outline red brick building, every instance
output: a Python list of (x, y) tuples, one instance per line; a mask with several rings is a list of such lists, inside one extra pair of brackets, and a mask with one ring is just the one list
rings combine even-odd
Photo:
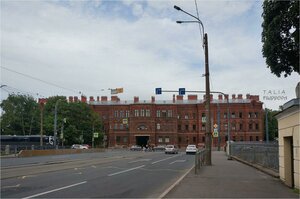
[[(205, 118), (205, 109), (204, 98), (199, 100), (197, 95), (188, 95), (186, 100), (183, 96), (173, 96), (172, 100), (156, 101), (154, 96), (149, 100), (139, 100), (139, 97), (134, 97), (134, 101), (122, 101), (116, 96), (112, 96), (110, 100), (104, 96), (96, 100), (92, 97), (90, 97), (89, 103), (93, 110), (99, 114), (104, 123), (104, 130), (107, 137), (107, 141), (108, 147), (139, 145), (147, 145), (145, 144), (157, 145), (174, 144), (180, 147), (184, 147), (189, 144), (205, 145)], [(264, 139), (263, 130), (263, 115), (262, 102), (259, 101), (259, 96), (247, 94), (246, 98), (240, 95), (234, 95), (229, 99), (230, 125), (230, 135), (232, 140), (239, 141), (260, 141)], [(218, 111), (220, 120), (220, 144), (222, 147), (227, 139), (228, 118), (227, 113), (227, 102), (228, 96), (219, 95), (217, 100), (211, 97), (211, 116), (212, 126), (218, 123)], [(213, 146), (217, 146), (218, 138), (213, 138)], [(85, 97), (82, 101), (86, 101)]]

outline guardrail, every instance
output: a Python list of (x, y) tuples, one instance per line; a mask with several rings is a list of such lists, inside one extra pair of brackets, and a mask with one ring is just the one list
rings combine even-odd
[(199, 174), (198, 173), (201, 167), (206, 165), (206, 161), (205, 157), (206, 157), (207, 150), (203, 149), (202, 150), (198, 150), (195, 155), (195, 174)]

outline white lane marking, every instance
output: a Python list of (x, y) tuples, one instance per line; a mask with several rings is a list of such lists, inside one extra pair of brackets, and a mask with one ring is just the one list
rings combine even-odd
[(2, 189), (11, 188), (16, 188), (20, 187), (20, 184), (16, 184), (18, 185), (7, 186), (3, 186)]
[(181, 180), (183, 180), (183, 178), (187, 175), (188, 175), (189, 172), (193, 169), (194, 169), (194, 166), (191, 168), (184, 174), (174, 183), (160, 195), (157, 199), (161, 199), (165, 197)]
[(156, 164), (156, 163), (164, 161), (175, 157), (178, 157), (178, 154), (177, 156), (173, 156), (160, 160), (150, 163), (152, 164)]
[(146, 161), (150, 161), (152, 159), (139, 159), (141, 160), (137, 160), (129, 162), (127, 163), (133, 163)]
[(83, 182), (78, 183), (66, 186), (59, 188), (44, 192), (30, 196), (23, 198), (21, 199), (27, 199), (32, 198), (43, 195), (54, 192), (69, 188), (80, 185), (86, 183), (87, 183), (87, 181), (83, 181)]
[(176, 160), (170, 163), (168, 164), (173, 164), (177, 162), (185, 162), (187, 160)]
[(123, 173), (134, 170), (144, 167), (146, 165), (141, 165), (141, 166), (129, 169), (114, 173), (110, 174), (108, 174), (108, 176), (112, 176)]

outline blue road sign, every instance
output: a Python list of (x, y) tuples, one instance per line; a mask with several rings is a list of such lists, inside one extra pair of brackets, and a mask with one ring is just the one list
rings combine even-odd
[(179, 95), (185, 95), (185, 88), (179, 88)]
[(157, 95), (162, 94), (162, 88), (156, 88), (155, 91), (156, 96)]

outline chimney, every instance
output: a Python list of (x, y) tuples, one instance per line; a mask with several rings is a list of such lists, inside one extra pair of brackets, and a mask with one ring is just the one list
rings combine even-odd
[(101, 96), (101, 102), (107, 102), (107, 98), (108, 100), (107, 96)]
[(246, 94), (246, 99), (250, 99), (250, 94)]
[(82, 102), (86, 103), (86, 96), (81, 95), (81, 102)]
[(152, 96), (151, 99), (151, 103), (155, 103), (155, 96)]
[(77, 96), (74, 96), (74, 102), (78, 102), (79, 101)]
[(225, 100), (228, 100), (229, 99), (229, 95), (227, 94), (225, 94)]
[(188, 95), (188, 100), (197, 100), (197, 95)]
[(175, 94), (173, 94), (173, 103), (177, 102), (176, 101)]
[(93, 102), (94, 101), (94, 97), (92, 96), (90, 96), (90, 99), (88, 100)]
[(69, 102), (73, 102), (73, 96), (69, 96)]
[(134, 103), (138, 103), (139, 102), (139, 98), (140, 97), (136, 96), (134, 98)]
[(232, 94), (232, 99), (235, 100), (236, 99), (236, 95), (234, 94)]
[(183, 96), (179, 95), (177, 95), (176, 98), (177, 101), (181, 100), (182, 101), (183, 100)]
[(242, 94), (238, 94), (238, 99), (243, 99), (243, 98)]
[(111, 96), (111, 101), (115, 102), (119, 99), (118, 98), (117, 96)]
[(219, 94), (218, 97), (219, 100), (223, 100), (223, 95)]
[(100, 101), (100, 97), (98, 95), (97, 97), (97, 101), (99, 102)]

